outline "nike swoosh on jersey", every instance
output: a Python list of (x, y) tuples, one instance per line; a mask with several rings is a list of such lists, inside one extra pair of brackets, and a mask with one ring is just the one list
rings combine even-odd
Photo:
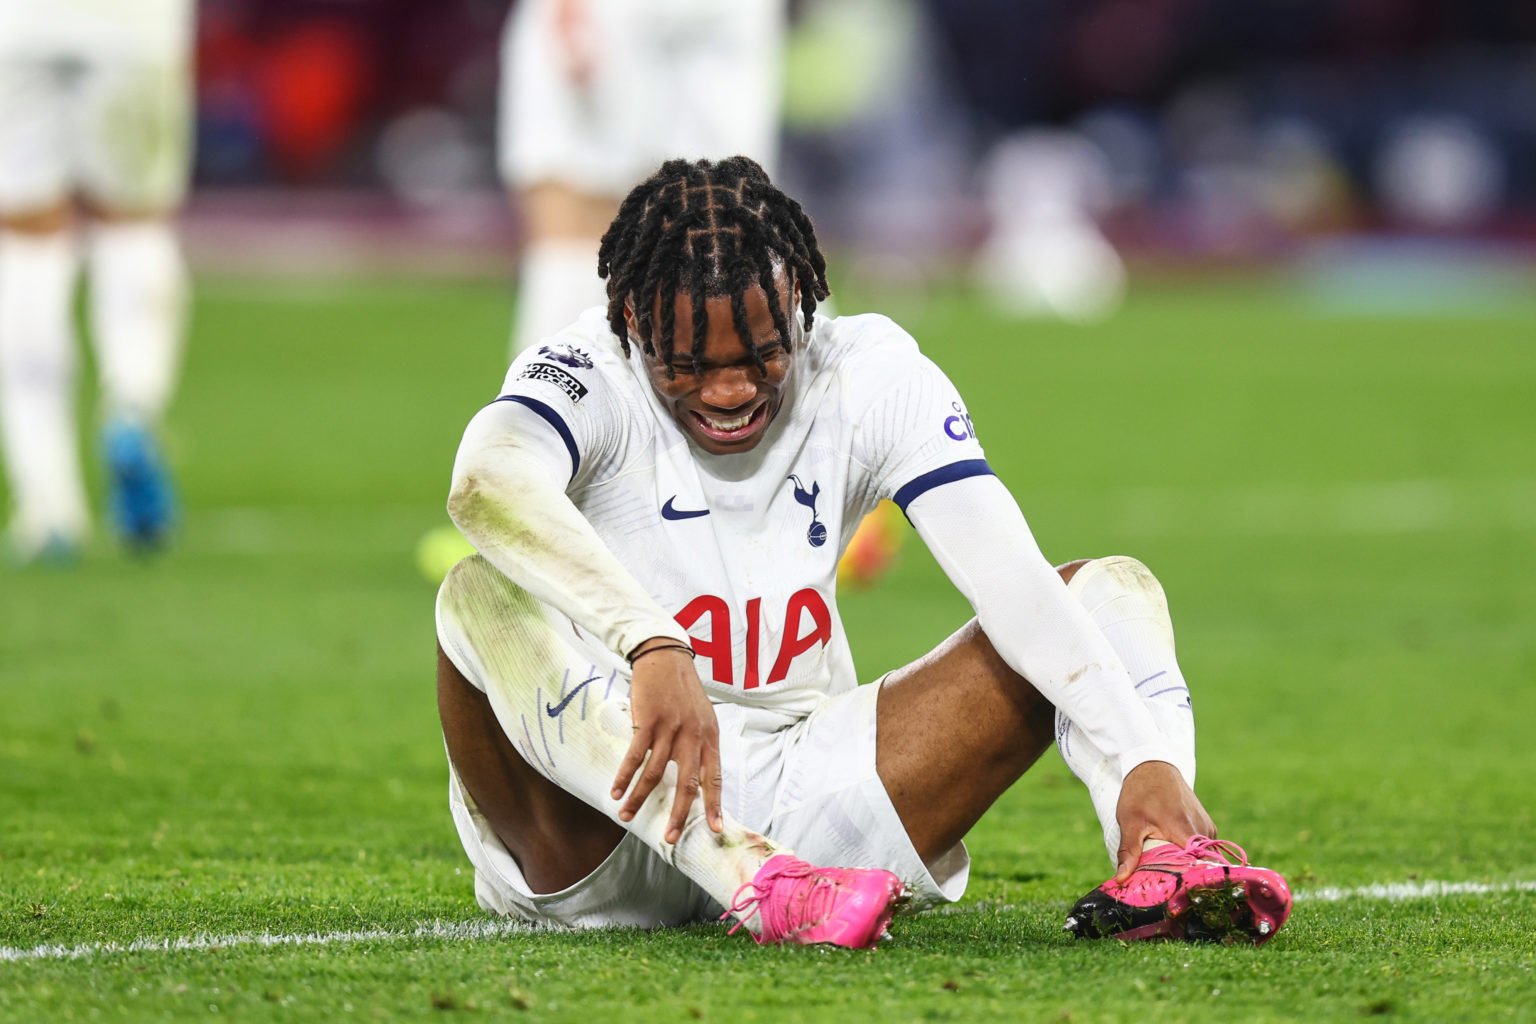
[(594, 676), (585, 680), (576, 686), (555, 705), (546, 704), (546, 712), (549, 717), (554, 718), (559, 716), (585, 687), (591, 683), (598, 681), (599, 677)]
[(662, 517), (667, 520), (674, 521), (691, 519), (709, 515), (711, 511), (707, 508), (700, 510), (679, 510), (674, 507), (675, 495), (666, 501), (661, 510)]

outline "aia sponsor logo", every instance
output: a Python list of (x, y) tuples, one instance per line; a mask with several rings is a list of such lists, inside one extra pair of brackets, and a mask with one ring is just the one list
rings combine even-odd
[[(715, 595), (702, 595), (693, 599), (674, 618), (689, 633), (695, 655), (710, 659), (712, 681), (749, 690), (779, 682), (787, 678), (794, 659), (830, 642), (832, 635), (832, 617), (824, 599), (815, 588), (804, 588), (790, 595), (786, 604), (781, 642), (766, 676), (762, 677), (762, 598), (751, 598), (745, 604), (745, 662), (738, 677), (733, 651), (733, 613), (725, 599)], [(708, 618), (708, 631), (701, 636), (692, 629)]]

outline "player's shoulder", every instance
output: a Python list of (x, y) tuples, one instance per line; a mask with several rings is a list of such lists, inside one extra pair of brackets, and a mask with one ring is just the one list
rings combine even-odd
[(630, 400), (636, 381), (622, 348), (612, 334), (601, 306), (588, 310), (565, 328), (523, 351), (513, 362), (502, 385), (502, 395), (523, 394), (537, 398), (543, 395), (564, 399), (573, 405), (618, 403), (625, 404)]
[(918, 345), (913, 336), (888, 316), (877, 313), (863, 313), (821, 319), (817, 322), (814, 333), (814, 344), (824, 347), (829, 358), (841, 364), (856, 360), (867, 360), (918, 353)]
[(811, 346), (818, 372), (835, 376), (837, 389), (854, 406), (870, 401), (920, 368), (931, 367), (914, 337), (888, 316), (876, 312), (831, 318), (816, 325)]

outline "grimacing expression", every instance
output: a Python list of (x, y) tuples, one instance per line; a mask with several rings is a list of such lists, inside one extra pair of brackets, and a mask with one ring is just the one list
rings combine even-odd
[[(686, 434), (704, 451), (720, 455), (746, 452), (757, 446), (784, 401), (784, 387), (795, 357), (794, 338), (779, 337), (766, 292), (755, 284), (743, 294), (747, 327), (765, 366), (760, 370), (735, 328), (729, 295), (706, 298), (707, 332), (701, 364), (696, 369), (693, 359), (692, 299), (684, 292), (675, 297), (674, 345), (670, 361), (672, 376), (660, 354), (641, 353), (651, 384)], [(787, 275), (781, 271), (776, 282), (785, 318), (795, 332), (798, 288), (787, 287)], [(634, 345), (639, 346), (633, 310), (626, 306), (625, 317)], [(656, 298), (652, 323), (660, 324), (660, 297)]]

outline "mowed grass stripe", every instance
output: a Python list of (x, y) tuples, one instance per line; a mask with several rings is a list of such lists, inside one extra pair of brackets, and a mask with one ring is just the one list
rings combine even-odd
[[(1194, 534), (1234, 537), (1432, 534), (1452, 530), (1536, 531), (1536, 478), (1480, 480), (1416, 479), (1206, 487), (1151, 487), (1107, 488), (1090, 497), (1068, 492), (1037, 499), (1037, 503), (1074, 508), (1097, 505), (1116, 532), (1136, 536), (1179, 537)], [(409, 527), (389, 532), (338, 535), (316, 529), (311, 509), (245, 507), (205, 509), (183, 539), (184, 548), (197, 555), (265, 557), (277, 553), (373, 551), (391, 543), (403, 548), (414, 538)], [(397, 521), (419, 525), (424, 519), (418, 506), (371, 509), (393, 526)]]
[[(479, 940), (534, 931), (534, 926), (506, 919), (458, 922), (429, 921), (404, 929), (362, 929), (298, 934), (240, 933), (222, 936), (205, 935), (171, 938), (143, 938), (124, 943), (111, 942), (39, 946), (26, 949), (0, 947), (0, 962), (51, 960), (77, 960), (117, 954), (219, 950), (235, 947), (321, 946), (408, 940)], [(1483, 897), (1515, 892), (1536, 892), (1536, 880), (1499, 883), (1425, 881), (1397, 883), (1382, 883), (1350, 888), (1330, 887), (1294, 893), (1295, 901), (1333, 903), (1353, 900), (1403, 902), (1446, 897)], [(1016, 909), (1015, 905), (983, 901), (939, 910), (943, 916)]]

